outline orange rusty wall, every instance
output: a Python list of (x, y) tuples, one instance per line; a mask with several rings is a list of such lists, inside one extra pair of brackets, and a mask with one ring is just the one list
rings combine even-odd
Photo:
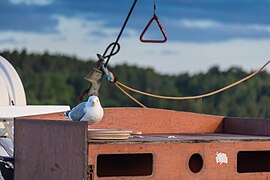
[[(188, 180), (195, 180), (199, 179), (206, 180), (243, 180), (270, 179), (270, 172), (248, 173), (237, 173), (237, 155), (238, 151), (256, 151), (269, 150), (270, 142), (213, 142), (211, 143), (191, 143), (169, 144), (90, 144), (88, 152), (88, 165), (96, 165), (97, 161), (96, 160), (98, 154), (109, 154), (142, 153), (153, 153), (154, 157), (153, 172), (154, 172), (152, 176), (136, 177), (107, 177), (101, 178), (96, 175), (97, 168), (94, 169), (94, 179), (118, 180), (121, 179), (125, 180), (129, 179), (144, 180), (150, 179), (159, 180), (179, 180), (183, 179)], [(197, 173), (191, 172), (188, 164), (190, 156), (195, 153), (199, 153), (203, 158), (204, 163), (201, 171)], [(228, 159), (228, 163), (217, 163), (216, 159), (217, 153), (224, 153)]]
[(197, 133), (218, 132), (222, 132), (222, 123), (223, 117), (219, 116), (213, 116), (209, 115), (186, 112), (167, 110), (147, 108), (105, 108), (105, 113), (104, 117), (101, 122), (95, 125), (91, 125), (90, 128), (116, 128), (127, 129), (144, 133), (142, 134), (155, 133)]
[[(132, 130), (136, 132), (141, 132), (145, 134), (158, 133), (204, 133), (219, 132), (223, 132), (223, 116), (216, 116), (194, 113), (160, 109), (144, 108), (104, 108), (104, 116), (101, 122), (97, 124), (89, 126), (90, 128), (121, 129), (125, 129)], [(69, 119), (65, 116), (63, 116), (63, 112), (58, 113), (31, 116), (20, 118), (23, 119), (28, 119), (51, 120), (65, 120)]]

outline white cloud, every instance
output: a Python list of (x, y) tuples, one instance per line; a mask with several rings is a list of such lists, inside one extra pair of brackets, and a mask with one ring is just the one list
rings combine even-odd
[(255, 24), (251, 25), (247, 25), (248, 28), (261, 31), (265, 31), (270, 33), (270, 25), (258, 25)]
[(179, 20), (181, 21), (176, 22), (176, 24), (187, 28), (195, 28), (204, 29), (220, 27), (222, 24), (216, 21), (210, 20), (196, 20), (184, 19)]
[[(123, 50), (117, 59), (111, 60), (115, 63), (121, 63), (121, 61), (124, 57), (128, 57), (127, 62), (134, 64), (138, 64), (142, 66), (149, 66), (153, 67), (158, 71), (164, 73), (175, 74), (185, 72), (189, 72), (194, 73), (202, 71), (207, 71), (211, 66), (218, 65), (222, 69), (226, 69), (232, 66), (237, 66), (249, 71), (256, 69), (270, 59), (270, 53), (268, 49), (270, 45), (270, 39), (266, 40), (234, 40), (217, 43), (192, 43), (170, 42), (166, 44), (157, 45), (157, 44), (150, 45), (138, 44), (136, 46), (128, 40), (123, 41), (123, 47), (133, 47), (133, 49)], [(165, 49), (176, 53), (166, 54), (160, 53)], [(152, 53), (145, 53), (148, 49)]]
[(50, 4), (53, 0), (8, 0), (12, 3), (15, 4), (19, 4), (34, 5), (39, 5), (41, 6)]
[(169, 21), (172, 25), (180, 27), (190, 28), (199, 29), (208, 29), (215, 28), (240, 29), (245, 29), (260, 31), (265, 31), (270, 33), (270, 24), (263, 25), (257, 24), (248, 24), (230, 23), (224, 23), (208, 19), (198, 19), (194, 20), (190, 19), (179, 19), (181, 20)]
[[(270, 59), (270, 54), (269, 50), (270, 44), (270, 39), (258, 40), (234, 40), (215, 43), (195, 43), (177, 42), (168, 40), (166, 43), (158, 44), (141, 43), (139, 40), (139, 35), (131, 29), (128, 29), (123, 33), (129, 36), (124, 36), (120, 39), (121, 49), (119, 53), (111, 58), (109, 65), (114, 65), (124, 63), (135, 64), (141, 66), (152, 67), (159, 72), (171, 74), (185, 72), (189, 72), (193, 73), (201, 71), (207, 71), (211, 65), (218, 65), (223, 69), (236, 65), (248, 70), (252, 70), (256, 69)], [(56, 17), (59, 21), (58, 30), (60, 34), (44, 34), (17, 32), (0, 32), (0, 42), (1, 40), (0, 49), (20, 49), (26, 47), (29, 51), (42, 52), (47, 49), (50, 52), (58, 52), (71, 55), (76, 55), (81, 58), (87, 59), (92, 58), (96, 58), (97, 53), (102, 54), (109, 43), (114, 42), (119, 29), (112, 29), (104, 28), (102, 22), (94, 21), (90, 22), (81, 19), (60, 17)], [(103, 31), (107, 36), (93, 36), (90, 32)], [(3, 40), (14, 39), (15, 43)]]

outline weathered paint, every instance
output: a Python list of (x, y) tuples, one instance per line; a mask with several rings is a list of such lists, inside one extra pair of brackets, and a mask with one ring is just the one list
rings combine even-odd
[(106, 108), (104, 118), (100, 123), (90, 126), (90, 128), (120, 128), (133, 130), (135, 132), (141, 132), (144, 134), (155, 133), (159, 134), (166, 133), (199, 133), (218, 132), (222, 132), (222, 124), (223, 116), (215, 116), (185, 112), (176, 111), (159, 109), (143, 108)]
[(87, 157), (86, 151), (87, 151), (86, 139), (87, 135), (86, 133), (87, 127), (86, 123), (79, 123), (63, 121), (43, 121), (32, 119), (22, 120), (15, 120), (15, 150), (14, 154), (15, 160), (15, 180), (22, 180), (36, 179), (41, 180), (58, 180), (63, 179), (68, 180), (83, 179), (86, 175), (86, 170), (87, 164), (85, 160)]
[[(108, 177), (104, 178), (96, 176), (96, 169), (94, 169), (94, 179), (108, 179), (112, 180), (127, 179), (136, 179), (175, 180), (187, 179), (188, 180), (200, 179), (207, 180), (239, 180), (248, 179), (252, 180), (257, 179), (270, 179), (270, 172), (250, 173), (237, 173), (237, 155), (238, 151), (270, 150), (270, 141), (266, 142), (236, 142), (192, 143), (145, 144), (89, 144), (88, 155), (88, 164), (92, 164), (96, 165), (98, 154), (145, 153), (153, 153), (154, 157), (153, 172), (152, 176), (138, 177)], [(194, 153), (198, 153), (202, 156), (204, 161), (202, 170), (200, 172), (196, 173), (191, 172), (188, 165), (189, 159)], [(223, 164), (216, 163), (216, 152), (220, 151), (225, 152), (229, 159), (228, 163), (221, 163)]]
[[(157, 180), (200, 179), (214, 180), (219, 179), (252, 179), (270, 179), (270, 171), (264, 172), (237, 173), (237, 153), (240, 151), (270, 151), (270, 136), (264, 136), (270, 134), (270, 120), (262, 120), (257, 124), (255, 118), (249, 122), (239, 119), (226, 118), (219, 116), (214, 116), (184, 112), (180, 112), (167, 110), (135, 108), (107, 108), (103, 119), (99, 124), (88, 126), (92, 128), (127, 129), (136, 132), (142, 132), (142, 138), (137, 138), (125, 140), (84, 140), (88, 147), (88, 158), (85, 160), (91, 169), (91, 177), (94, 179), (114, 180), (125, 179), (153, 179)], [(149, 176), (111, 177), (98, 177), (97, 172), (97, 157), (101, 154), (137, 154), (140, 153), (153, 153), (153, 174)], [(192, 172), (189, 167), (190, 159), (194, 154), (198, 154), (202, 157), (203, 163), (202, 169), (197, 173)], [(62, 112), (48, 115), (24, 117), (24, 119), (46, 120), (67, 120), (66, 116), (61, 116)], [(270, 158), (266, 157), (265, 165), (268, 166)], [(39, 158), (37, 153), (35, 153), (37, 157), (33, 158)], [(83, 128), (79, 131), (86, 131)], [(55, 148), (59, 145), (55, 144)], [(23, 146), (23, 141), (20, 145)]]

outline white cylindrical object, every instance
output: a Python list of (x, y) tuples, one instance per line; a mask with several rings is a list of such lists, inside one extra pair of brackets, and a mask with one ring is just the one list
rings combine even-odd
[(26, 105), (26, 98), (24, 88), (20, 78), (16, 71), (13, 67), (6, 59), (1, 56), (0, 57), (0, 105)]

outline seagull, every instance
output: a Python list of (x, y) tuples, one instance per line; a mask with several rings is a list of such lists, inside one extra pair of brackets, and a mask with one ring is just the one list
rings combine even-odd
[(73, 121), (87, 121), (89, 125), (90, 124), (94, 124), (99, 122), (102, 118), (104, 114), (104, 112), (99, 100), (100, 99), (96, 96), (90, 96), (87, 102), (83, 102), (79, 104), (73, 108), (69, 111), (68, 111), (64, 114), (66, 115)]

